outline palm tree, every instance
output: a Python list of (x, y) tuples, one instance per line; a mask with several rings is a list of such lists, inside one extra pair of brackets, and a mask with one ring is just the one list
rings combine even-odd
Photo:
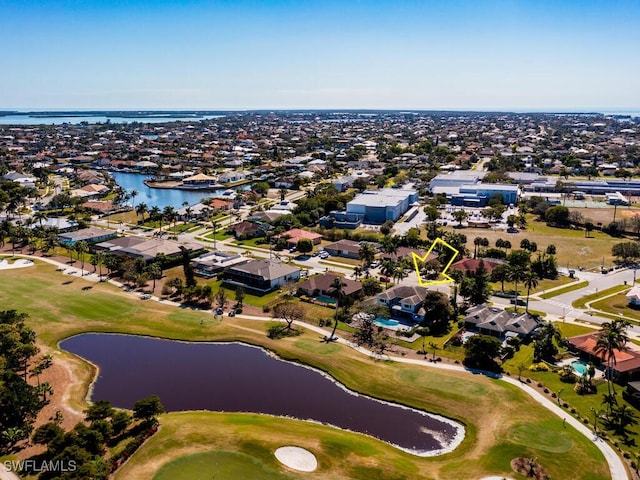
[(518, 265), (509, 265), (509, 268), (507, 276), (508, 280), (514, 282), (515, 286), (515, 314), (518, 310), (518, 282), (524, 279), (525, 270), (522, 266)]
[(530, 294), (530, 289), (535, 289), (538, 285), (538, 277), (536, 273), (531, 270), (527, 270), (523, 276), (523, 284), (527, 287), (527, 291), (526, 312), (528, 313), (529, 300)]
[(170, 228), (170, 225), (173, 220), (174, 224), (174, 236), (176, 233), (176, 227), (175, 222), (177, 218), (177, 216), (175, 210), (172, 206), (167, 206), (163, 209), (162, 214), (162, 216), (167, 220), (167, 224), (168, 224)]
[(362, 267), (360, 266), (355, 266), (354, 268), (353, 275), (356, 280), (357, 280), (362, 276), (364, 271)]
[(145, 213), (149, 212), (148, 206), (143, 202), (142, 202), (135, 208), (136, 214), (141, 215), (141, 220), (143, 224), (144, 222), (144, 217)]
[(129, 194), (130, 197), (132, 201), (132, 207), (135, 211), (135, 197), (138, 196), (139, 192), (138, 191), (134, 189)]
[(94, 273), (95, 271), (95, 267), (96, 265), (99, 269), (99, 277), (101, 281), (102, 279), (102, 268), (105, 262), (106, 257), (104, 252), (100, 251), (97, 251), (92, 257), (92, 263), (94, 266)]
[(287, 193), (287, 189), (285, 188), (281, 188), (279, 189), (280, 201), (282, 202), (284, 201)]
[(328, 340), (326, 341), (333, 341), (334, 337), (338, 324), (338, 312), (340, 300), (344, 294), (344, 288), (345, 284), (340, 277), (336, 277), (333, 281), (330, 287), (331, 292), (335, 296), (336, 300), (335, 316), (335, 320), (332, 332)]
[(152, 291), (155, 292), (156, 284), (156, 280), (162, 277), (162, 269), (159, 263), (155, 262), (152, 263), (148, 265), (148, 271), (153, 281), (153, 284)]
[(42, 223), (47, 220), (47, 216), (45, 212), (41, 211), (37, 211), (33, 216), (33, 219), (38, 222), (38, 223), (41, 229), (42, 227)]
[(359, 256), (365, 265), (370, 265), (374, 261), (375, 257), (375, 248), (371, 243), (365, 242), (361, 244), (359, 251)]
[(616, 364), (616, 351), (620, 352), (627, 349), (627, 344), (629, 340), (626, 331), (630, 324), (625, 320), (613, 320), (613, 321), (602, 324), (602, 328), (597, 336), (597, 341), (594, 350), (595, 354), (602, 357), (607, 364), (607, 382), (609, 395), (615, 394), (615, 388), (612, 384), (613, 368)]
[[(391, 278), (393, 275), (395, 271), (396, 267), (396, 263), (392, 260), (388, 259), (384, 259), (381, 263), (380, 271), (382, 275), (383, 275), (387, 278)], [(388, 282), (384, 282), (387, 284), (386, 286), (388, 287)]]
[(78, 258), (81, 262), (81, 276), (84, 276), (84, 269), (85, 253), (89, 250), (89, 246), (87, 242), (82, 240), (80, 241), (79, 241), (74, 245), (74, 249), (78, 255)]
[(477, 256), (478, 247), (482, 244), (482, 238), (480, 237), (475, 237), (473, 242), (474, 244), (474, 254), (473, 258), (475, 259)]
[(499, 264), (494, 267), (491, 273), (491, 277), (492, 281), (501, 281), (501, 292), (504, 293), (504, 281), (508, 279), (508, 273), (509, 269), (508, 264)]

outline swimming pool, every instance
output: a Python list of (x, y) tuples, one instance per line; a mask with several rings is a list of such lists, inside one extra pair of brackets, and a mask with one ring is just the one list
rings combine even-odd
[(396, 320), (384, 318), (385, 317), (378, 317), (374, 320), (374, 324), (380, 327), (394, 327), (398, 326), (400, 322)]
[(325, 303), (335, 305), (336, 301), (336, 299), (332, 297), (325, 295), (317, 295), (319, 296), (315, 297), (316, 300)]
[(587, 371), (588, 373), (588, 368), (589, 368), (587, 364), (581, 360), (577, 360), (570, 363), (572, 367), (579, 376), (583, 376)]

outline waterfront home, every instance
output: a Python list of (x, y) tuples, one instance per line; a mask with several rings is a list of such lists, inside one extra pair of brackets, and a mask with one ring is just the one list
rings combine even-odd
[(361, 282), (342, 277), (332, 273), (326, 273), (311, 277), (304, 281), (298, 284), (298, 292), (311, 297), (316, 297), (320, 295), (325, 296), (335, 297), (335, 292), (332, 286), (335, 279), (339, 279), (343, 285), (342, 294), (354, 298), (361, 294), (362, 290), (362, 286)]
[(171, 258), (176, 258), (182, 255), (183, 248), (190, 252), (197, 252), (205, 250), (201, 245), (190, 243), (181, 243), (173, 240), (161, 238), (151, 238), (136, 236), (125, 236), (100, 242), (96, 245), (96, 249), (106, 251), (113, 254), (122, 255), (134, 258), (141, 258), (146, 261), (151, 261), (156, 259), (160, 255)]
[(90, 227), (88, 228), (82, 229), (75, 231), (62, 233), (58, 234), (58, 239), (63, 246), (73, 246), (80, 241), (84, 241), (88, 243), (96, 243), (105, 241), (116, 237), (117, 235), (116, 231), (95, 227)]
[(230, 267), (247, 261), (247, 259), (240, 254), (229, 253), (217, 251), (209, 251), (191, 260), (191, 264), (196, 274), (208, 278), (210, 278)]
[(230, 201), (217, 198), (211, 198), (208, 202), (209, 206), (213, 209), (217, 211), (227, 211), (233, 209), (233, 202), (230, 202)]
[(248, 176), (244, 172), (238, 171), (228, 171), (220, 174), (218, 179), (220, 183), (224, 184), (226, 183), (230, 183), (239, 181), (243, 180)]
[(477, 332), (481, 334), (493, 336), (503, 339), (507, 336), (511, 336), (516, 335), (522, 338), (528, 337), (538, 328), (540, 321), (538, 318), (525, 312), (517, 313), (512, 313), (496, 307), (492, 307), (484, 305), (477, 305), (469, 309), (464, 319), (465, 326), (468, 330)]
[(397, 285), (375, 296), (375, 302), (388, 306), (393, 317), (408, 318), (418, 323), (424, 321), (426, 312), (423, 306), (424, 300), (428, 292), (428, 288), (417, 286), (411, 286)]
[(640, 377), (640, 353), (634, 350), (628, 349), (623, 350), (613, 349), (614, 358), (609, 366), (608, 357), (603, 352), (595, 353), (599, 331), (566, 338), (570, 350), (580, 355), (586, 361), (593, 361), (596, 365), (601, 367), (605, 370), (605, 374), (619, 383), (623, 383)]
[(187, 178), (182, 179), (182, 186), (189, 188), (204, 188), (211, 187), (217, 185), (217, 181), (216, 177), (211, 176), (200, 173)]
[(240, 265), (235, 265), (227, 269), (224, 274), (225, 283), (264, 293), (272, 291), (288, 282), (294, 282), (299, 279), (301, 270), (299, 268), (283, 264), (279, 261), (267, 260), (252, 260)]

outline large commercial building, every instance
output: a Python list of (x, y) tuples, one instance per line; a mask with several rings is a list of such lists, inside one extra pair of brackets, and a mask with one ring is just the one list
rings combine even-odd
[(364, 223), (381, 224), (388, 220), (396, 221), (409, 209), (412, 204), (418, 200), (418, 192), (410, 189), (404, 189), (384, 188), (386, 189), (367, 191), (359, 194), (351, 201), (347, 203), (346, 212), (350, 214), (363, 215)]
[(517, 184), (505, 184), (485, 183), (481, 182), (482, 173), (471, 171), (458, 171), (448, 174), (444, 174), (438, 175), (431, 180), (430, 185), (431, 193), (435, 195), (445, 195), (452, 205), (479, 207), (486, 206), (491, 199), (497, 195), (501, 196), (504, 204), (516, 203), (518, 197), (519, 191)]

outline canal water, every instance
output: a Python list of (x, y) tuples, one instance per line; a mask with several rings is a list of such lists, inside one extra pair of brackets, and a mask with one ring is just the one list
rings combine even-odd
[[(170, 189), (150, 188), (143, 182), (152, 176), (136, 173), (114, 172), (110, 172), (116, 183), (126, 191), (130, 192), (135, 189), (138, 193), (133, 202), (137, 205), (144, 203), (150, 208), (157, 205), (161, 210), (167, 206), (171, 206), (176, 209), (183, 208), (184, 202), (188, 202), (191, 206), (205, 198), (218, 197), (224, 198), (225, 189), (213, 191), (201, 191)], [(250, 184), (246, 184), (231, 190), (242, 191), (250, 188)]]
[(137, 400), (157, 393), (167, 411), (201, 410), (235, 412), (254, 412), (314, 421), (373, 436), (412, 453), (425, 456), (438, 454), (454, 449), (462, 439), (464, 431), (462, 426), (450, 420), (424, 412), (380, 401), (352, 392), (318, 371), (275, 358), (262, 349), (238, 343), (190, 343), (135, 336), (104, 334), (82, 334), (62, 341), (61, 347), (99, 366), (99, 375), (92, 389), (92, 400), (108, 400), (118, 407), (131, 409)]

